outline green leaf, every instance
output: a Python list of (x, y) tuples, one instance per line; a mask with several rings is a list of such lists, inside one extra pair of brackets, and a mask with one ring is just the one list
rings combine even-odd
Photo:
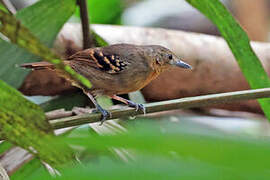
[[(88, 164), (83, 167), (80, 166), (73, 168), (66, 169), (61, 177), (53, 178), (48, 175), (44, 173), (39, 175), (35, 175), (27, 179), (36, 180), (36, 179), (43, 180), (70, 180), (77, 179), (84, 180), (95, 179), (100, 180), (104, 179), (117, 180), (127, 180), (125, 179), (134, 180), (145, 180), (143, 179), (152, 180), (213, 180), (220, 179), (225, 180), (234, 179), (239, 174), (234, 170), (228, 169), (230, 170), (223, 169), (220, 167), (216, 167), (211, 164), (209, 164), (195, 160), (190, 159), (182, 162), (176, 161), (169, 159), (160, 157), (148, 156), (143, 156), (135, 162), (127, 163), (122, 163), (105, 157), (99, 159), (99, 164)], [(260, 180), (262, 176), (261, 174)], [(255, 179), (259, 176), (255, 177)]]
[(26, 49), (30, 52), (39, 56), (43, 58), (43, 60), (47, 61), (55, 65), (56, 68), (61, 70), (69, 79), (74, 79), (78, 81), (83, 85), (88, 88), (91, 88), (91, 84), (88, 79), (77, 73), (69, 66), (64, 64), (63, 61), (59, 60), (59, 59), (55, 53), (54, 53), (48, 48), (43, 44), (41, 43), (39, 39), (35, 37), (32, 33), (13, 16), (10, 14), (3, 12), (5, 11), (0, 11), (0, 20), (2, 24), (0, 31), (2, 33), (13, 43), (18, 45)]
[[(120, 24), (121, 20), (121, 16), (123, 11), (123, 1), (121, 0), (89, 0), (87, 1), (88, 5), (88, 11), (90, 22), (93, 24)], [(78, 9), (77, 8), (76, 15), (78, 17), (80, 17), (80, 14)]]
[(29, 162), (25, 164), (12, 174), (10, 178), (12, 179), (10, 180), (21, 180), (28, 179), (29, 175), (30, 176), (36, 175), (35, 176), (42, 174), (46, 174), (49, 175), (47, 170), (45, 168), (41, 163), (39, 159), (35, 158)]
[[(63, 25), (70, 17), (74, 13), (76, 6), (76, 0), (42, 0), (20, 11), (15, 15), (21, 22), (24, 25), (31, 30), (31, 32), (41, 40), (46, 46), (52, 47), (54, 41), (59, 31)], [(2, 65), (0, 68), (0, 78), (8, 83), (14, 87), (18, 88), (26, 75), (27, 75), (28, 71), (15, 67), (16, 64), (20, 64), (28, 62), (32, 62), (41, 58), (35, 56), (13, 44), (11, 44), (1, 39), (0, 40), (0, 61)]]
[(74, 12), (76, 7), (76, 0), (42, 0), (32, 5), (23, 9), (16, 14), (16, 18), (18, 18), (34, 35), (40, 39), (42, 43), (51, 48), (58, 33), (64, 24), (71, 16)]
[[(270, 87), (270, 82), (269, 78), (262, 65), (260, 61), (252, 49), (250, 45), (250, 41), (247, 35), (233, 17), (219, 0), (185, 0), (200, 11), (214, 23), (218, 28), (221, 34), (227, 42), (238, 63), (238, 64), (241, 69), (251, 88), (254, 89), (262, 88), (266, 87)], [(269, 121), (270, 119), (270, 99), (263, 99), (258, 101)]]
[(108, 46), (110, 44), (107, 42), (93, 30), (91, 28), (90, 32), (91, 30), (91, 37), (92, 35), (95, 42), (95, 45), (98, 47)]
[[(97, 136), (96, 134), (92, 134), (85, 130), (79, 131), (74, 136), (67, 138), (66, 136), (63, 140), (69, 143), (80, 149), (86, 148), (92, 155), (95, 154), (95, 158), (82, 166), (68, 168), (63, 170), (62, 175), (56, 179), (115, 179), (119, 180), (124, 179), (202, 179), (212, 180), (221, 179), (269, 179), (270, 171), (269, 173), (270, 158), (266, 155), (270, 149), (270, 143), (263, 138), (247, 136), (247, 137), (237, 135), (219, 132), (212, 129), (207, 129), (187, 121), (181, 121), (181, 123), (175, 123), (165, 122), (157, 123), (152, 121), (147, 123), (143, 120), (136, 121), (131, 128), (129, 125), (129, 131), (110, 135)], [(124, 162), (117, 161), (107, 150), (107, 148), (126, 150), (125, 153), (131, 152), (135, 160), (134, 161)], [(39, 175), (40, 179), (51, 179), (46, 175), (43, 176)], [(36, 175), (33, 179), (37, 179)]]
[[(193, 158), (201, 161), (218, 165), (230, 168), (238, 168), (238, 170), (267, 170), (270, 163), (270, 158), (266, 158), (264, 154), (270, 149), (270, 143), (262, 138), (247, 137), (234, 135), (225, 134), (217, 131), (202, 129), (193, 124), (189, 124), (183, 121), (179, 124), (165, 122), (158, 126), (154, 123), (145, 123), (145, 121), (135, 125), (135, 128), (131, 129), (127, 132), (122, 134), (97, 136), (83, 132), (81, 132), (81, 135), (73, 138), (67, 138), (66, 141), (72, 144), (87, 147), (90, 152), (100, 151), (102, 152), (111, 147), (118, 148), (135, 149), (139, 152), (151, 155), (155, 155), (177, 159), (177, 155), (183, 158)], [(256, 163), (256, 167), (249, 166), (252, 162)], [(176, 153), (173, 156), (172, 152)]]
[(7, 141), (5, 141), (1, 143), (0, 146), (0, 154), (1, 154), (10, 149), (13, 147), (14, 147), (14, 145)]
[[(63, 143), (57, 144), (58, 141), (55, 140), (55, 136), (52, 129), (50, 125), (46, 119), (45, 115), (41, 108), (37, 105), (32, 103), (24, 98), (19, 92), (0, 80), (0, 90), (1, 94), (0, 99), (0, 135), (1, 139), (5, 139), (12, 143), (21, 147), (27, 150), (38, 157), (42, 160), (54, 166), (58, 166), (64, 163), (66, 163), (73, 159), (73, 154), (69, 148)], [(53, 148), (47, 144), (52, 142)]]

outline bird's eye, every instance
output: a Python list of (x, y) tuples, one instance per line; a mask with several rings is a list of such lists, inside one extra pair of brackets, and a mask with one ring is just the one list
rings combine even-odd
[(174, 57), (170, 54), (168, 57), (170, 60)]

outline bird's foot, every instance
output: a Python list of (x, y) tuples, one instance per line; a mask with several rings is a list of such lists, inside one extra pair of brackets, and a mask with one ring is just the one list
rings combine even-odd
[[(101, 118), (100, 122), (101, 121), (100, 125), (102, 125), (105, 120), (111, 117), (112, 117), (111, 113), (108, 111), (104, 109), (98, 104), (96, 100), (89, 91), (84, 90), (84, 93), (88, 96), (95, 106), (97, 110), (98, 111), (102, 114)], [(94, 112), (93, 110), (92, 112)]]
[(97, 107), (97, 108), (92, 111), (92, 113), (96, 113), (100, 112), (101, 113), (101, 117), (100, 124), (101, 126), (108, 118), (112, 117), (112, 114), (108, 111), (104, 109), (100, 106)]
[(146, 109), (144, 105), (143, 104), (139, 104), (123, 98), (119, 96), (115, 95), (111, 96), (113, 99), (117, 100), (126, 104), (130, 107), (133, 107), (137, 110), (135, 111), (142, 110), (145, 116), (146, 112)]
[(139, 104), (131, 101), (129, 100), (127, 100), (128, 105), (129, 107), (133, 107), (137, 110), (135, 111), (141, 110), (145, 115), (146, 113), (146, 109), (144, 105), (143, 104)]
[(101, 111), (102, 115), (100, 122), (100, 127), (102, 125), (105, 120), (107, 120), (107, 119), (112, 117), (112, 114), (108, 111), (103, 109), (102, 113)]

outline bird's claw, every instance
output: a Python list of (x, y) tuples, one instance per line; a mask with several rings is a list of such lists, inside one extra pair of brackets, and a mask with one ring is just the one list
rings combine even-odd
[(107, 119), (112, 117), (112, 114), (108, 111), (103, 109), (102, 113), (101, 111), (102, 114), (100, 122), (100, 127)]
[(92, 113), (96, 113), (100, 112), (101, 114), (100, 127), (107, 119), (112, 117), (112, 114), (108, 111), (100, 107), (98, 107), (98, 108), (93, 110)]
[(144, 114), (145, 116), (146, 112), (146, 109), (144, 105), (142, 104), (135, 103), (131, 101), (128, 100), (127, 103), (128, 101), (128, 106), (130, 107), (134, 107), (136, 111), (141, 110)]

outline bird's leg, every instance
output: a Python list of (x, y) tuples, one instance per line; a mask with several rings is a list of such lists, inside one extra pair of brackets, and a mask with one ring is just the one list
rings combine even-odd
[(105, 120), (110, 117), (111, 117), (111, 113), (104, 109), (98, 104), (96, 100), (89, 92), (85, 92), (85, 93), (90, 99), (93, 103), (98, 111), (102, 114), (101, 120), (101, 124), (99, 125), (102, 125)]
[(112, 95), (114, 96), (111, 96), (111, 98), (117, 100), (126, 104), (130, 107), (133, 107), (137, 110), (135, 111), (142, 110), (144, 114), (146, 114), (146, 110), (144, 105), (143, 104), (139, 104), (126, 99), (116, 95)]

